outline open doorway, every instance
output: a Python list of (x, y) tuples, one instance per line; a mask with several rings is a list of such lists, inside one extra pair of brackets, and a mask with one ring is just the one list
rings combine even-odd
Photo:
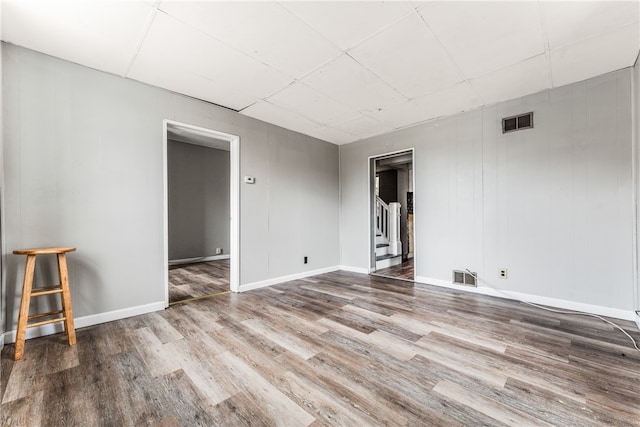
[(238, 184), (239, 166), (239, 140), (237, 136), (172, 121), (164, 120), (164, 230), (165, 282), (165, 306), (239, 290), (238, 257), (239, 225), (237, 221), (239, 204)]
[(414, 281), (415, 276), (414, 221), (414, 156), (413, 149), (369, 157), (369, 164), (370, 226), (370, 274), (410, 281)]

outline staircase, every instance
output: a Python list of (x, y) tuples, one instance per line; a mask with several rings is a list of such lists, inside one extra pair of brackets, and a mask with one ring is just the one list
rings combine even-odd
[(376, 247), (375, 251), (376, 255), (376, 270), (394, 266), (402, 263), (402, 246), (399, 238), (400, 234), (400, 204), (395, 202), (387, 204), (376, 195)]

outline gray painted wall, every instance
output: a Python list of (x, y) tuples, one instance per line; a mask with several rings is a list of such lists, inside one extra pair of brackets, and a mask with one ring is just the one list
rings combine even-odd
[(177, 141), (168, 141), (167, 153), (168, 183), (168, 204), (169, 260), (176, 260), (212, 256), (216, 256), (216, 248), (223, 248), (223, 254), (230, 254), (230, 152)]
[[(69, 256), (74, 315), (82, 317), (164, 301), (163, 282), (163, 118), (240, 136), (240, 175), (256, 176), (256, 185), (240, 184), (240, 283), (244, 284), (337, 265), (339, 261), (338, 223), (339, 201), (338, 146), (255, 120), (216, 106), (154, 87), (100, 72), (5, 43), (3, 52), (4, 114), (4, 158), (7, 277), (7, 330), (15, 329), (24, 259), (10, 254), (14, 248), (51, 245), (74, 245), (79, 250)], [(309, 256), (309, 265), (302, 264), (303, 255)]]
[[(633, 309), (632, 201), (633, 195), (632, 167), (631, 68), (586, 81), (528, 96), (340, 147), (341, 179), (341, 264), (361, 268), (368, 268), (367, 229), (367, 156), (415, 147), (415, 188), (416, 276), (451, 281), (451, 269), (468, 269), (479, 272), (480, 285), (553, 298), (626, 310)], [(535, 128), (505, 135), (501, 133), (501, 118), (534, 110)], [(509, 268), (508, 280), (498, 278), (498, 268)]]

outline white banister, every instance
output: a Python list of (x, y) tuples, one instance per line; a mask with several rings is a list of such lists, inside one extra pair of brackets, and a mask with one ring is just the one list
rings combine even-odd
[(386, 243), (389, 241), (389, 230), (388, 223), (389, 215), (389, 206), (378, 196), (376, 196), (376, 230), (378, 234), (382, 236)]
[(394, 202), (387, 204), (378, 196), (376, 196), (376, 232), (383, 237), (384, 241), (389, 243), (389, 254), (394, 255), (400, 255), (402, 250), (400, 235), (400, 203)]
[(402, 251), (402, 246), (400, 236), (400, 203), (394, 202), (389, 204), (388, 230), (389, 228), (389, 253), (394, 256), (401, 255)]

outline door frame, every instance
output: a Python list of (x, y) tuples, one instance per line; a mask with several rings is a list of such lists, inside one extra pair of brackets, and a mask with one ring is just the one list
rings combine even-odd
[(163, 236), (164, 293), (165, 307), (169, 307), (169, 290), (168, 271), (169, 267), (168, 250), (168, 168), (167, 163), (168, 127), (172, 126), (207, 134), (213, 138), (229, 142), (230, 146), (230, 291), (239, 292), (240, 253), (239, 249), (240, 235), (239, 213), (240, 209), (239, 185), (240, 163), (240, 136), (171, 120), (165, 119), (163, 123)]
[(368, 196), (368, 242), (369, 260), (368, 275), (376, 271), (375, 236), (375, 229), (372, 227), (375, 222), (375, 199), (373, 196), (375, 193), (376, 160), (387, 158), (410, 153), (412, 158), (412, 172), (411, 176), (413, 193), (413, 208), (414, 212), (413, 235), (413, 247), (414, 279), (415, 279), (417, 268), (417, 253), (416, 230), (416, 195), (415, 178), (416, 164), (415, 147), (408, 148), (369, 156), (367, 161), (368, 175), (368, 186), (367, 190)]

